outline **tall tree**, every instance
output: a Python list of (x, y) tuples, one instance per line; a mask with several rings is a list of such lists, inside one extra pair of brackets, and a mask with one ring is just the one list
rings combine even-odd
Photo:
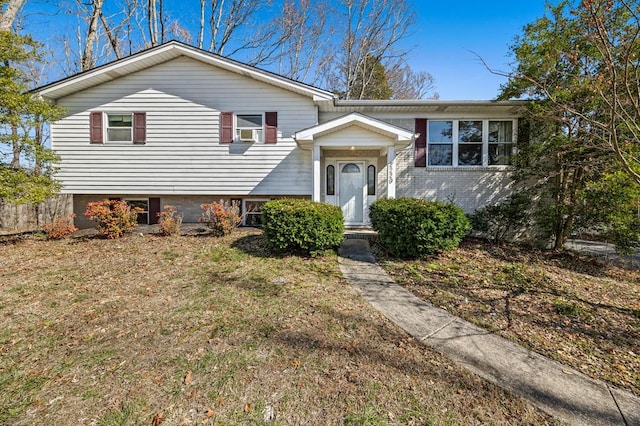
[(437, 99), (439, 96), (436, 90), (435, 80), (432, 75), (425, 71), (415, 71), (408, 65), (404, 59), (399, 59), (387, 65), (386, 71), (386, 75), (393, 99), (416, 99), (433, 98)]
[[(554, 248), (560, 249), (578, 221), (589, 215), (591, 225), (597, 222), (597, 216), (584, 201), (588, 188), (603, 186), (598, 183), (621, 168), (632, 176), (637, 172), (637, 163), (628, 156), (639, 153), (634, 144), (634, 129), (638, 129), (638, 116), (631, 111), (638, 102), (636, 81), (634, 86), (622, 76), (631, 66), (619, 57), (607, 57), (594, 32), (593, 5), (587, 1), (578, 4), (565, 0), (554, 6), (549, 6), (545, 16), (526, 26), (512, 48), (516, 61), (516, 66), (502, 92), (501, 99), (526, 96), (534, 99), (529, 110), (530, 128), (535, 131), (532, 143), (521, 145), (518, 163), (521, 183), (536, 195), (531, 198), (537, 200), (539, 221), (554, 238)], [(616, 9), (611, 1), (606, 19), (607, 31), (619, 34), (615, 43), (622, 45), (632, 21), (629, 15)], [(620, 144), (622, 136), (629, 143), (624, 147)], [(602, 224), (608, 220), (603, 213), (599, 218)], [(626, 89), (622, 92), (617, 86), (622, 82)], [(623, 107), (628, 108), (622, 117), (620, 111)]]
[(627, 0), (600, 2), (585, 0), (571, 11), (585, 31), (581, 35), (585, 43), (591, 48), (589, 59), (592, 63), (588, 80), (597, 94), (603, 109), (602, 116), (588, 116), (593, 126), (599, 130), (596, 134), (603, 145), (613, 151), (623, 168), (636, 182), (640, 183), (640, 166), (638, 159), (640, 152), (640, 62), (640, 2)]
[[(615, 154), (615, 159), (635, 181), (640, 183), (640, 166), (637, 159), (640, 154), (640, 64), (640, 4), (636, 1), (621, 0), (601, 2), (590, 0), (564, 0), (553, 9), (555, 24), (571, 25), (571, 30), (564, 33), (551, 33), (559, 43), (548, 52), (539, 49), (540, 67), (533, 63), (526, 67), (520, 64), (510, 76), (512, 89), (517, 84), (553, 104), (556, 109), (572, 116), (579, 116), (591, 130), (591, 142)], [(559, 69), (551, 71), (570, 82), (566, 90), (581, 91), (597, 102), (592, 110), (586, 111), (566, 96), (567, 91), (558, 91), (553, 81), (547, 80), (541, 70), (549, 71), (543, 59), (551, 53), (562, 59)]]
[(149, 38), (151, 46), (155, 46), (164, 43), (165, 39), (165, 26), (163, 0), (147, 0), (147, 18), (149, 34)]
[(345, 99), (358, 99), (361, 94), (366, 92), (366, 88), (360, 85), (364, 81), (366, 87), (368, 76), (361, 78), (373, 70), (368, 68), (369, 57), (374, 57), (384, 66), (390, 60), (405, 57), (408, 52), (400, 46), (400, 41), (408, 35), (411, 27), (415, 21), (415, 13), (406, 0), (339, 0), (334, 2), (336, 10), (333, 15), (337, 18), (336, 35), (338, 39), (334, 48), (336, 54), (335, 59), (327, 73), (327, 82), (334, 92), (342, 94)]
[[(370, 89), (363, 87), (372, 76), (363, 77), (369, 71), (367, 54), (377, 58), (384, 69), (394, 99), (435, 96), (432, 77), (426, 73), (412, 71), (406, 61), (408, 52), (400, 43), (410, 32), (416, 17), (408, 0), (270, 0), (259, 2), (251, 0), (201, 0), (196, 4), (184, 4), (184, 8), (192, 7), (194, 14), (177, 13), (172, 4), (157, 0), (56, 0), (66, 22), (62, 29), (57, 56), (62, 59), (50, 78), (60, 78), (161, 43), (168, 39), (177, 39), (215, 53), (269, 69), (296, 80), (328, 88), (349, 98), (358, 98)], [(47, 43), (52, 46), (57, 40), (48, 38)], [(193, 23), (183, 16), (195, 16)], [(353, 84), (359, 85), (354, 95)], [(9, 0), (13, 3), (25, 0)]]
[(378, 58), (371, 55), (366, 55), (353, 80), (351, 87), (351, 98), (363, 100), (371, 100), (380, 99), (378, 100), (390, 99), (393, 94), (388, 82), (386, 70)]
[(30, 80), (25, 70), (29, 62), (39, 60), (40, 56), (38, 51), (39, 45), (28, 36), (22, 36), (9, 31), (0, 31), (0, 144), (10, 147), (11, 160), (0, 163), (0, 198), (10, 202), (23, 203), (38, 203), (54, 193), (58, 187), (52, 175), (53, 170), (50, 166), (55, 156), (45, 145), (44, 123), (61, 117), (61, 109), (35, 96), (28, 91)]
[(335, 31), (329, 24), (328, 20), (329, 11), (326, 2), (307, 0), (285, 0), (280, 17), (275, 24), (280, 35), (280, 50), (278, 58), (278, 73), (295, 80), (302, 81), (315, 85), (320, 80), (322, 72), (333, 59), (333, 51), (330, 47), (329, 42), (333, 36)]

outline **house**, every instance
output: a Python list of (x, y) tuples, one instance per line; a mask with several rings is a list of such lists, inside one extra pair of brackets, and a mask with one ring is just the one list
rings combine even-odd
[(61, 159), (57, 176), (63, 186), (62, 193), (71, 194), (78, 227), (94, 226), (83, 215), (87, 202), (107, 198), (121, 198), (145, 210), (139, 221), (153, 224), (164, 205), (176, 206), (186, 222), (195, 222), (200, 214), (200, 204), (220, 199), (239, 201), (247, 214), (246, 224), (258, 224), (261, 203), (277, 197), (302, 197), (342, 206), (346, 225), (357, 226), (368, 224), (368, 207), (376, 198), (407, 196), (454, 201), (469, 212), (502, 199), (508, 194), (511, 183), (509, 161), (516, 139), (521, 102), (415, 100), (405, 101), (342, 101), (329, 92), (173, 41), (39, 88), (38, 94), (66, 108), (65, 117), (51, 125), (51, 145)]

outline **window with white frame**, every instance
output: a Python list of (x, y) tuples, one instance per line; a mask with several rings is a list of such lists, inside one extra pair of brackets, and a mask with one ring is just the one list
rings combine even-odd
[(133, 138), (133, 118), (131, 113), (127, 114), (115, 114), (107, 113), (107, 142), (132, 142)]
[(480, 119), (479, 121), (458, 121), (458, 166), (467, 166), (482, 165), (483, 130), (483, 123)]
[(261, 226), (261, 209), (264, 204), (270, 200), (266, 199), (243, 199), (244, 208), (243, 209), (245, 218), (244, 223), (245, 226), (254, 226), (258, 227)]
[(513, 121), (509, 120), (502, 121), (489, 121), (488, 142), (488, 165), (507, 165), (511, 164), (514, 147), (513, 128)]
[(251, 142), (264, 142), (263, 133), (263, 114), (238, 114), (236, 117), (236, 139), (240, 141)]
[(427, 166), (454, 166), (458, 167), (481, 166), (495, 166), (512, 164), (512, 157), (515, 147), (515, 120), (474, 120), (429, 120), (427, 128)]
[(428, 165), (433, 166), (452, 166), (453, 150), (453, 121), (440, 121), (430, 120), (428, 123)]

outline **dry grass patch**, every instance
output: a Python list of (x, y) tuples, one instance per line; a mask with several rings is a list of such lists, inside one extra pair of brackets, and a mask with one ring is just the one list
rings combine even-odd
[(275, 256), (267, 249), (259, 232), (236, 233), (228, 238), (131, 236), (118, 240), (91, 239), (64, 241), (26, 240), (0, 245), (0, 389), (0, 424), (259, 424), (265, 422), (280, 424), (540, 424), (555, 422), (519, 399), (453, 365), (447, 359), (416, 343), (363, 302), (341, 277), (335, 255), (313, 259)]
[(404, 262), (387, 259), (381, 263), (393, 277), (416, 295), (440, 307), (545, 355), (571, 366), (592, 377), (608, 381), (640, 395), (640, 271), (627, 270), (588, 256), (535, 250), (509, 245), (492, 245), (481, 240), (468, 239), (456, 250), (438, 255), (429, 260)]

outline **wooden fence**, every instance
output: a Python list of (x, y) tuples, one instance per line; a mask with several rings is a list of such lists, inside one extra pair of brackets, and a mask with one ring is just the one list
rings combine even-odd
[(71, 194), (60, 194), (46, 200), (45, 202), (36, 205), (28, 204), (20, 205), (5, 203), (0, 200), (0, 235), (11, 234), (39, 230), (43, 223), (49, 222), (58, 217), (64, 217), (73, 212), (73, 198)]

